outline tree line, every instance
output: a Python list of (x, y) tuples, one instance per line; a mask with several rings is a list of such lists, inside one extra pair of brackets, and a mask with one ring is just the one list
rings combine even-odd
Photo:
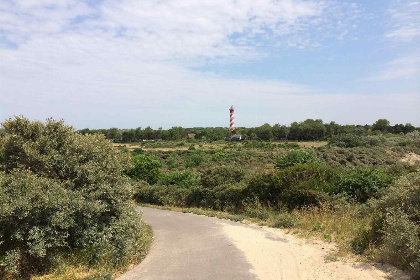
[[(411, 123), (403, 124), (396, 124), (391, 126), (389, 121), (385, 119), (380, 119), (371, 125), (341, 125), (334, 122), (325, 123), (320, 119), (308, 119), (301, 122), (294, 122), (289, 125), (284, 125), (276, 124), (272, 126), (267, 123), (258, 127), (247, 128), (245, 127), (238, 127), (233, 133), (241, 134), (243, 138), (251, 140), (260, 140), (269, 141), (273, 140), (282, 141), (290, 140), (297, 141), (306, 141), (325, 140), (337, 135), (349, 134), (363, 136), (363, 135), (389, 133), (398, 134), (405, 134), (417, 130)], [(231, 136), (231, 132), (225, 127), (204, 127), (184, 128), (180, 126), (175, 126), (169, 129), (154, 129), (149, 126), (144, 129), (140, 127), (133, 129), (120, 129), (116, 128), (104, 129), (91, 129), (87, 128), (77, 131), (82, 134), (103, 134), (107, 138), (115, 142), (120, 143), (137, 142), (145, 140), (179, 140), (187, 137), (188, 134), (194, 134), (194, 139), (203, 139), (211, 141), (223, 140)]]

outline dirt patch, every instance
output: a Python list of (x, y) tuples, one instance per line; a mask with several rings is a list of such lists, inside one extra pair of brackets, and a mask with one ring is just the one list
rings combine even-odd
[(408, 165), (413, 165), (420, 164), (420, 155), (419, 155), (415, 153), (411, 152), (409, 153), (408, 153), (399, 161), (404, 162), (410, 164)]
[(272, 280), (282, 279), (307, 280), (329, 280), (333, 279), (352, 280), (391, 280), (393, 279), (406, 280), (411, 279), (402, 272), (390, 266), (386, 265), (360, 263), (343, 259), (338, 259), (333, 253), (335, 248), (333, 244), (321, 242), (313, 243), (299, 239), (278, 229), (253, 227), (245, 227), (242, 225), (235, 226), (231, 224), (222, 222), (224, 226), (223, 229), (228, 238), (230, 238), (237, 248), (241, 250), (254, 268), (252, 272), (256, 274), (259, 279)]

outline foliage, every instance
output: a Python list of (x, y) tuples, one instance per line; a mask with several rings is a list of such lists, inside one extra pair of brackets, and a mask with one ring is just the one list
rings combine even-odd
[(290, 209), (313, 205), (318, 205), (328, 198), (328, 194), (333, 194), (335, 191), (335, 184), (338, 180), (338, 174), (333, 170), (327, 167), (310, 164), (299, 164), (275, 172), (271, 172), (257, 175), (251, 179), (246, 191), (249, 198), (257, 198), (261, 204), (280, 209), (284, 206)]
[(381, 169), (363, 168), (359, 167), (354, 169), (348, 174), (343, 176), (339, 186), (339, 191), (345, 193), (350, 197), (361, 203), (365, 202), (369, 199), (377, 196), (380, 190), (389, 186), (392, 182), (392, 178), (384, 173)]
[(200, 170), (200, 175), (201, 185), (207, 188), (213, 188), (220, 185), (240, 182), (245, 176), (244, 170), (239, 167), (233, 166), (226, 166), (222, 165), (222, 166), (211, 167)]
[(379, 199), (370, 201), (368, 211), (373, 212), (375, 218), (372, 222), (369, 230), (361, 232), (357, 239), (354, 240), (353, 244), (358, 251), (363, 250), (373, 246), (378, 248), (376, 256), (377, 260), (387, 262), (401, 268), (412, 270), (415, 279), (420, 279), (420, 172), (416, 172), (407, 175), (401, 178), (392, 185), (386, 192), (382, 190), (383, 196)]
[(179, 172), (165, 173), (161, 174), (159, 180), (158, 184), (167, 186), (172, 185), (176, 185), (183, 188), (189, 188), (193, 186), (197, 185), (201, 182), (200, 181), (199, 177), (195, 174), (191, 172), (187, 171), (183, 171), (185, 172)]
[[(383, 119), (379, 120), (372, 125), (340, 125), (334, 122), (326, 123), (319, 119), (308, 119), (302, 122), (293, 122), (289, 126), (277, 124), (273, 126), (267, 124), (257, 127), (250, 128), (240, 127), (236, 127), (236, 133), (243, 135), (247, 140), (261, 140), (265, 141), (272, 140), (302, 140), (307, 141), (320, 140), (324, 140), (335, 135), (350, 134), (361, 136), (367, 135), (372, 132), (382, 134), (382, 133), (407, 134), (417, 129), (411, 124), (397, 124), (390, 126), (388, 121)], [(90, 134), (95, 133), (104, 135), (109, 139), (117, 143), (124, 142), (122, 143), (140, 142), (152, 140), (182, 140), (188, 134), (195, 134), (195, 139), (198, 140), (214, 141), (223, 140), (230, 137), (230, 133), (227, 127), (203, 127), (183, 128), (178, 126), (165, 130), (161, 128), (153, 129), (149, 126), (143, 129), (140, 127), (133, 129), (116, 129), (118, 128), (92, 130), (87, 128), (77, 131), (82, 134)], [(192, 142), (191, 138), (186, 142)]]
[(185, 160), (185, 168), (190, 168), (199, 166), (203, 161), (204, 160), (202, 156), (202, 151), (198, 149), (199, 150), (189, 151), (187, 158)]
[(161, 165), (160, 161), (156, 158), (152, 156), (145, 154), (138, 154), (130, 159), (133, 164), (132, 168), (126, 171), (126, 174), (136, 181), (142, 180), (146, 181), (151, 184), (153, 184), (157, 182), (159, 178), (160, 174), (160, 169)]
[(319, 163), (319, 159), (315, 156), (313, 152), (309, 151), (301, 150), (291, 150), (285, 155), (278, 158), (276, 162), (276, 167), (280, 169), (296, 165), (296, 164), (307, 163)]
[(46, 122), (31, 122), (25, 118), (17, 117), (3, 122), (5, 134), (0, 140), (0, 233), (0, 273), (19, 274), (23, 275), (50, 268), (57, 264), (55, 257), (70, 250), (85, 250), (91, 264), (102, 262), (117, 266), (128, 260), (136, 247), (135, 240), (139, 233), (139, 217), (131, 201), (133, 191), (128, 179), (121, 174), (129, 165), (127, 154), (123, 154), (112, 147), (111, 143), (101, 135), (83, 135), (75, 133), (73, 128), (51, 119)]

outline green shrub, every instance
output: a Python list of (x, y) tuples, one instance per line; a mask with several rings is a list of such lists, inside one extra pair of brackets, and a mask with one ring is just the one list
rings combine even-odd
[(188, 171), (183, 171), (185, 172), (177, 172), (167, 173), (161, 174), (160, 178), (159, 179), (159, 184), (168, 186), (171, 185), (177, 185), (183, 188), (189, 188), (193, 186), (197, 185), (201, 182), (200, 181), (199, 177), (193, 173)]
[(189, 151), (188, 155), (185, 160), (185, 168), (190, 168), (199, 166), (204, 160), (204, 159), (202, 155), (202, 151), (200, 150), (196, 150), (192, 151)]
[(211, 205), (213, 209), (218, 210), (225, 210), (238, 211), (242, 207), (244, 200), (244, 196), (243, 191), (246, 186), (242, 184), (235, 183), (231, 184), (221, 185), (214, 188), (210, 192), (214, 199), (213, 205)]
[(368, 199), (376, 197), (381, 189), (389, 186), (392, 182), (392, 178), (384, 173), (381, 169), (365, 168), (357, 167), (359, 168), (354, 168), (351, 172), (343, 176), (339, 186), (339, 191), (347, 194), (350, 198), (354, 199), (358, 202), (363, 203), (367, 201)]
[(235, 166), (218, 166), (214, 167), (210, 167), (205, 169), (200, 170), (200, 178), (202, 187), (212, 188), (224, 184), (235, 183), (239, 182), (244, 179), (245, 173), (243, 169), (239, 167)]
[(360, 146), (362, 142), (362, 140), (361, 136), (354, 134), (341, 134), (339, 135), (335, 135), (329, 139), (328, 144), (332, 146), (335, 146), (345, 148), (351, 148)]
[(145, 154), (139, 154), (131, 158), (133, 164), (132, 168), (126, 171), (126, 174), (136, 181), (142, 180), (146, 181), (151, 184), (155, 184), (158, 180), (160, 175), (160, 170), (161, 164), (159, 160), (152, 156)]
[(83, 250), (89, 255), (90, 264), (99, 263), (118, 266), (128, 260), (135, 249), (135, 238), (140, 234), (139, 225), (140, 219), (131, 201), (133, 190), (127, 178), (121, 174), (129, 165), (128, 157), (112, 147), (112, 144), (101, 135), (82, 135), (74, 132), (73, 128), (50, 119), (45, 124), (41, 122), (31, 122), (26, 119), (18, 117), (4, 121), (5, 136), (0, 139), (0, 276), (5, 273), (22, 275), (46, 269), (57, 263), (53, 258), (63, 252)]
[(141, 184), (137, 189), (135, 197), (138, 202), (148, 203), (152, 204), (161, 205), (175, 206), (184, 207), (188, 206), (188, 200), (190, 195), (192, 191), (189, 189), (179, 187), (175, 185), (171, 186)]
[(279, 144), (277, 147), (282, 148), (299, 148), (299, 144), (295, 142), (291, 142), (291, 143), (286, 142), (286, 143)]
[(140, 154), (144, 154), (144, 150), (141, 148), (136, 148), (132, 150), (131, 153), (133, 156)]
[(410, 270), (413, 274), (415, 279), (420, 279), (420, 172), (416, 172), (407, 175), (401, 178), (392, 185), (387, 191), (383, 191), (383, 196), (379, 199), (369, 201), (368, 210), (374, 214), (374, 218), (372, 222), (369, 230), (360, 233), (352, 245), (360, 252), (371, 247), (377, 248), (376, 256), (377, 260), (387, 262), (397, 267)]
[(320, 161), (314, 154), (312, 151), (298, 150), (291, 150), (285, 155), (278, 158), (276, 162), (276, 167), (280, 169), (281, 169), (303, 163), (319, 163)]
[(323, 201), (329, 198), (336, 190), (335, 186), (339, 178), (337, 172), (330, 168), (313, 164), (299, 164), (274, 172), (270, 172), (256, 175), (250, 181), (246, 190), (244, 191), (249, 199), (258, 199), (261, 204), (278, 209), (285, 207), (291, 209), (320, 204)]

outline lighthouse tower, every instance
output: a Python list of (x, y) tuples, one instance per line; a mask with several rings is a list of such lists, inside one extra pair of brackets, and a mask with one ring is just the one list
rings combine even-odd
[(234, 109), (233, 105), (232, 105), (229, 110), (230, 112), (230, 126), (229, 130), (233, 132), (235, 129), (234, 114)]

